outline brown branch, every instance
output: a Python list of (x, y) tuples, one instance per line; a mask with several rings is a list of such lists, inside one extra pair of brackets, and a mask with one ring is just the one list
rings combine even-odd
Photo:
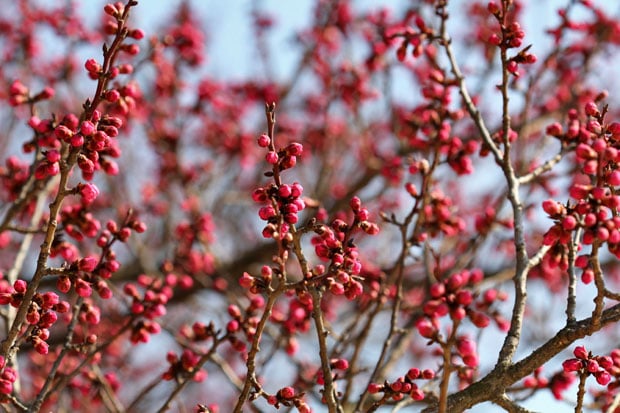
[[(465, 389), (448, 396), (448, 411), (460, 412), (470, 408), (480, 403), (493, 400), (494, 395), (501, 394), (510, 386), (530, 374), (538, 367), (544, 364), (566, 348), (575, 341), (591, 335), (608, 325), (620, 321), (620, 303), (603, 311), (598, 328), (594, 326), (592, 317), (580, 320), (559, 330), (556, 335), (543, 344), (523, 359), (511, 365), (504, 368), (497, 366), (483, 378)], [(423, 413), (436, 413), (438, 404), (434, 403), (423, 411)]]

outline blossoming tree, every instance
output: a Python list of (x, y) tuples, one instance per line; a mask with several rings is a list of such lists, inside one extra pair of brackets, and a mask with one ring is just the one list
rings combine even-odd
[[(0, 409), (13, 412), (64, 411), (138, 412), (149, 411), (242, 412), (292, 411), (361, 412), (388, 411), (461, 412), (479, 405), (496, 411), (529, 412), (541, 398), (576, 411), (620, 412), (620, 350), (618, 346), (620, 227), (620, 106), (609, 70), (620, 41), (620, 22), (600, 0), (570, 0), (546, 20), (545, 35), (531, 36), (524, 22), (528, 9), (521, 0), (468, 1), (422, 0), (390, 9), (378, 3), (364, 9), (347, 0), (315, 0), (309, 23), (295, 34), (290, 49), (272, 47), (278, 19), (256, 4), (247, 16), (253, 39), (254, 75), (240, 80), (211, 73), (207, 31), (189, 0), (170, 12), (155, 31), (136, 27), (136, 19), (149, 4), (132, 0), (104, 5), (99, 22), (89, 22), (77, 2), (60, 0), (44, 6), (33, 0), (1, 1), (0, 132)], [(273, 70), (283, 57), (295, 62), (289, 74)]]

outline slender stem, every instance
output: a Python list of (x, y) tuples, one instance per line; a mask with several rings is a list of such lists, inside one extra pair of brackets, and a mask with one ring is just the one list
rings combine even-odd
[(60, 353), (54, 362), (50, 371), (43, 385), (29, 411), (38, 412), (40, 408), (50, 391), (58, 370), (60, 367), (65, 357), (70, 351), (74, 333), (76, 327), (78, 322), (82, 304), (85, 300), (81, 297), (79, 297), (74, 307), (71, 321), (69, 325), (65, 340), (64, 345)]
[[(352, 356), (349, 359), (349, 367), (351, 371), (355, 371), (357, 368), (357, 364), (364, 347), (364, 344), (370, 335), (373, 322), (383, 308), (382, 300), (378, 300), (374, 303), (374, 307), (368, 316), (359, 334), (356, 338), (356, 344), (354, 347)], [(345, 390), (342, 399), (346, 402), (349, 398), (349, 396), (353, 390), (355, 374), (352, 374), (347, 381)]]
[(155, 388), (158, 384), (162, 383), (161, 376), (156, 377), (141, 390), (129, 405), (126, 410), (128, 412), (134, 411), (134, 410), (143, 397)]
[(605, 283), (603, 273), (600, 265), (599, 254), (599, 250), (600, 246), (599, 242), (595, 242), (592, 247), (591, 256), (591, 263), (594, 274), (594, 280), (597, 290), (597, 294), (594, 299), (595, 306), (592, 313), (593, 324), (599, 328), (605, 300)]
[(578, 229), (572, 238), (568, 246), (569, 249), (568, 254), (568, 272), (569, 280), (566, 312), (567, 320), (567, 324), (575, 323), (576, 319), (575, 313), (576, 309), (576, 299), (577, 279), (575, 265), (575, 260), (578, 247), (578, 243), (581, 236), (581, 229)]
[(588, 374), (586, 371), (585, 371), (580, 374), (579, 379), (579, 383), (577, 397), (577, 403), (575, 407), (575, 413), (582, 413), (585, 393), (585, 385)]
[[(510, 128), (510, 117), (508, 111), (508, 84), (509, 74), (507, 68), (507, 57), (504, 49), (502, 53), (502, 83), (501, 87), (503, 102), (502, 106), (503, 110), (504, 153), (503, 154), (493, 140), (476, 106), (470, 98), (464, 79), (451, 46), (451, 42), (446, 30), (447, 11), (441, 14), (442, 20), (441, 35), (442, 43), (449, 59), (452, 71), (457, 79), (459, 90), (468, 111), (479, 131), (486, 145), (488, 145), (497, 163), (501, 167), (508, 185), (508, 198), (512, 206), (514, 226), (514, 241), (516, 250), (515, 273), (513, 280), (515, 288), (515, 301), (511, 318), (511, 324), (499, 354), (497, 363), (504, 368), (510, 365), (520, 340), (523, 318), (527, 296), (526, 287), (527, 275), (530, 269), (528, 265), (529, 260), (526, 249), (524, 226), (524, 212), (519, 193), (520, 183), (515, 173), (508, 153), (509, 149), (508, 132)], [(504, 9), (509, 6), (504, 0)]]
[(451, 372), (451, 343), (447, 343), (443, 348), (443, 368), (439, 394), (439, 404), (438, 409), (439, 413), (447, 413), (447, 405), (449, 389), (449, 384)]
[(438, 413), (448, 413), (448, 408), (449, 384), (452, 371), (452, 364), (451, 360), (452, 356), (452, 348), (454, 347), (456, 339), (456, 335), (460, 322), (460, 320), (452, 318), (453, 325), (450, 334), (446, 343), (440, 343), (443, 351), (443, 368), (440, 386), (439, 402)]
[(525, 175), (519, 177), (518, 180), (519, 184), (526, 184), (530, 183), (536, 179), (544, 173), (549, 171), (563, 159), (565, 154), (569, 152), (569, 149), (575, 149), (571, 146), (566, 146), (561, 149), (560, 153), (557, 154), (543, 163), (532, 171)]
[(236, 413), (241, 413), (244, 405), (248, 398), (251, 390), (258, 382), (256, 376), (256, 357), (260, 349), (260, 341), (267, 322), (270, 317), (275, 304), (280, 295), (284, 290), (282, 287), (269, 294), (265, 309), (261, 318), (256, 328), (256, 330), (248, 356), (246, 364), (247, 368), (246, 379), (245, 378), (243, 389), (238, 399), (233, 412)]
[(313, 302), (312, 316), (314, 320), (319, 346), (319, 353), (321, 361), (321, 365), (324, 381), (324, 390), (323, 395), (327, 404), (330, 413), (341, 413), (343, 410), (336, 396), (336, 391), (334, 386), (330, 364), (327, 349), (326, 339), (328, 332), (325, 325), (321, 308), (322, 294), (317, 288), (313, 287), (310, 290)]

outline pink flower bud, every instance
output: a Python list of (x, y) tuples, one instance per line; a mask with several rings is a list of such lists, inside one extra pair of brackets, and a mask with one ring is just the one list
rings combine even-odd
[(15, 80), (11, 85), (10, 90), (10, 94), (13, 95), (26, 95), (29, 93), (29, 89), (20, 81), (19, 80)]
[(469, 305), (473, 300), (473, 296), (470, 290), (462, 290), (457, 293), (456, 300), (458, 304), (465, 306)]
[(563, 132), (561, 124), (557, 122), (556, 122), (546, 127), (546, 134), (557, 137), (561, 135), (562, 135)]
[(355, 196), (350, 200), (349, 204), (351, 208), (354, 212), (356, 212), (360, 210), (362, 205), (359, 197)]
[(501, 44), (501, 38), (495, 33), (493, 33), (489, 36), (488, 41), (489, 43), (493, 45), (498, 46)]
[(282, 161), (280, 165), (282, 169), (288, 169), (293, 168), (296, 164), (297, 160), (296, 156), (290, 155), (289, 155), (282, 158)]
[(244, 272), (239, 281), (240, 286), (244, 288), (251, 288), (255, 283), (255, 279), (249, 273), (245, 272)]
[(466, 366), (474, 368), (478, 366), (479, 362), (478, 356), (475, 354), (470, 355), (462, 356), (463, 362)]
[(109, 102), (113, 103), (119, 100), (120, 96), (120, 94), (117, 90), (113, 89), (114, 90), (110, 90), (105, 93), (105, 99)]
[(105, 5), (104, 8), (105, 13), (113, 17), (116, 17), (119, 13), (119, 11), (114, 4), (110, 3)]
[(416, 327), (421, 336), (427, 338), (431, 338), (435, 335), (436, 331), (436, 330), (435, 326), (431, 323), (431, 321), (426, 318), (420, 318), (416, 324)]
[(13, 287), (16, 292), (21, 294), (25, 293), (27, 288), (27, 284), (26, 281), (19, 279), (14, 282)]
[(463, 355), (471, 355), (476, 353), (476, 343), (469, 339), (465, 338), (457, 341), (457, 348), (460, 354)]
[(563, 370), (568, 373), (571, 372), (577, 371), (582, 368), (582, 364), (581, 360), (577, 359), (571, 359), (564, 361), (562, 364)]
[(349, 364), (347, 360), (345, 359), (336, 359), (331, 361), (331, 365), (333, 369), (343, 370), (347, 370), (349, 366)]
[(572, 230), (577, 227), (577, 222), (576, 218), (572, 215), (567, 215), (562, 221), (562, 225), (563, 229), (568, 231)]
[(430, 293), (431, 297), (435, 298), (439, 298), (445, 294), (445, 285), (442, 283), (435, 283), (431, 285), (430, 289)]
[(586, 115), (594, 117), (600, 116), (600, 114), (599, 110), (597, 106), (594, 102), (590, 101), (585, 104), (585, 111)]
[(261, 147), (268, 147), (271, 142), (271, 140), (269, 136), (265, 134), (262, 134), (257, 140), (258, 145)]
[(35, 350), (40, 354), (44, 355), (48, 354), (49, 348), (48, 344), (44, 341), (37, 337), (33, 340)]
[(425, 396), (423, 391), (417, 387), (410, 392), (410, 396), (411, 396), (413, 400), (419, 401), (423, 400)]
[(291, 143), (286, 147), (286, 151), (289, 155), (296, 156), (300, 156), (303, 152), (303, 146), (299, 143)]
[(588, 360), (586, 366), (587, 371), (591, 373), (595, 373), (599, 371), (600, 367), (597, 361), (595, 360)]
[(75, 134), (68, 127), (63, 125), (59, 125), (59, 126), (55, 128), (54, 133), (57, 138), (64, 141), (68, 141)]
[(279, 392), (282, 398), (286, 399), (290, 399), (294, 397), (295, 396), (295, 392), (293, 388), (291, 387), (284, 387)]
[(84, 67), (85, 65), (86, 70), (91, 73), (98, 73), (102, 69), (100, 64), (94, 59), (91, 58), (86, 61)]
[(278, 162), (279, 158), (277, 153), (273, 151), (271, 151), (266, 154), (265, 159), (267, 163), (274, 165)]
[(488, 9), (489, 13), (496, 15), (500, 13), (500, 7), (494, 1), (490, 1), (487, 6), (487, 11)]
[(339, 283), (333, 282), (335, 283), (330, 284), (329, 287), (331, 293), (335, 295), (342, 295), (345, 293), (345, 289), (343, 285)]
[(383, 386), (379, 384), (375, 383), (370, 383), (368, 386), (368, 392), (371, 394), (375, 394), (383, 390)]
[(601, 368), (607, 370), (613, 367), (614, 363), (611, 357), (607, 356), (603, 356), (598, 358), (598, 362)]
[(89, 283), (88, 283), (81, 279), (77, 279), (75, 285), (75, 289), (78, 295), (82, 297), (90, 297), (92, 294), (92, 289)]
[(433, 370), (429, 369), (426, 369), (422, 371), (422, 378), (428, 380), (432, 379), (435, 377), (435, 373)]
[(612, 377), (611, 376), (607, 371), (601, 371), (595, 374), (596, 381), (600, 384), (600, 385), (605, 386), (610, 382)]
[(239, 322), (236, 320), (230, 320), (227, 325), (227, 331), (231, 333), (233, 333), (239, 330)]
[(99, 261), (96, 257), (92, 256), (88, 256), (88, 257), (83, 258), (78, 261), (78, 269), (82, 271), (88, 272), (92, 272), (96, 267)]
[(75, 147), (79, 147), (83, 145), (84, 143), (84, 138), (83, 136), (78, 134), (79, 135), (74, 135), (70, 140), (70, 142), (71, 146)]
[(85, 203), (88, 204), (92, 203), (97, 197), (100, 193), (98, 188), (93, 184), (92, 183), (89, 183), (85, 184), (81, 184), (79, 191), (82, 198)]
[(69, 278), (65, 276), (60, 276), (62, 277), (59, 277), (56, 284), (59, 291), (65, 293), (66, 293), (70, 290), (71, 286), (71, 282)]
[(129, 32), (129, 36), (137, 40), (140, 40), (144, 38), (145, 34), (141, 29), (134, 29)]

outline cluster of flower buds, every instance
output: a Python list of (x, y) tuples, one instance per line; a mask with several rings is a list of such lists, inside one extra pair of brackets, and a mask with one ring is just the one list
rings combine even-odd
[(315, 266), (310, 273), (306, 275), (307, 280), (325, 275), (326, 271), (329, 275), (325, 280), (330, 292), (336, 295), (345, 295), (349, 300), (356, 299), (363, 291), (363, 285), (359, 282), (362, 268), (357, 248), (353, 242), (352, 234), (358, 227), (368, 235), (375, 235), (379, 233), (379, 228), (377, 224), (369, 221), (369, 211), (364, 208), (359, 197), (353, 197), (349, 203), (354, 216), (353, 222), (349, 225), (341, 219), (335, 219), (330, 226), (322, 224), (316, 224), (313, 230), (316, 235), (312, 239), (316, 254), (321, 260), (330, 262), (328, 269), (321, 265)]
[[(79, 317), (79, 321), (85, 324), (96, 325), (101, 321), (101, 312), (98, 306), (94, 305), (90, 300), (85, 300), (82, 304), (80, 308)], [(92, 336), (86, 339), (91, 342), (92, 345), (96, 340), (96, 336)]]
[[(554, 123), (547, 128), (547, 133), (567, 143), (572, 141), (576, 146), (576, 160), (582, 172), (588, 179), (576, 180), (569, 189), (569, 193), (574, 202), (565, 205), (553, 200), (545, 200), (542, 205), (544, 210), (555, 223), (544, 236), (544, 244), (549, 245), (559, 244), (565, 247), (570, 241), (573, 233), (578, 230), (583, 230), (582, 243), (588, 245), (598, 242), (606, 244), (611, 253), (620, 257), (620, 220), (614, 212), (620, 207), (620, 196), (616, 194), (616, 189), (620, 184), (620, 147), (617, 143), (620, 136), (620, 123), (607, 124), (604, 119), (604, 115), (593, 101), (586, 103), (584, 110), (588, 121), (580, 122), (578, 111), (572, 110), (569, 114), (568, 127), (565, 131), (560, 124)], [(588, 256), (581, 256), (578, 267), (584, 269), (583, 278), (584, 282), (592, 281), (592, 271), (588, 266)]]
[(211, 338), (215, 336), (216, 332), (215, 327), (213, 323), (206, 324), (199, 322), (194, 322), (191, 326), (187, 325), (183, 325), (180, 330), (180, 335), (186, 340), (193, 342), (199, 342), (204, 341)]
[(46, 341), (49, 337), (49, 329), (35, 329), (27, 339), (32, 342), (34, 348), (37, 353), (44, 355), (48, 354), (49, 350), (49, 346)]
[(309, 331), (311, 326), (311, 320), (313, 305), (311, 296), (306, 290), (300, 289), (288, 302), (288, 309), (281, 305), (275, 307), (272, 314), (271, 321), (281, 324), (284, 333), (289, 339), (287, 350), (293, 352), (297, 350), (297, 343), (294, 339), (291, 343), (290, 338), (295, 336), (298, 333), (305, 333)]
[[(227, 323), (224, 339), (228, 341), (232, 348), (239, 353), (244, 353), (247, 348), (246, 342), (237, 337), (237, 332), (242, 329), (246, 330), (246, 334), (254, 334), (258, 321), (255, 322), (253, 317), (247, 317), (248, 321), (245, 322), (238, 307), (231, 305), (228, 310), (229, 313), (234, 319)], [(205, 324), (201, 322), (194, 322), (191, 326), (187, 325), (183, 325), (179, 331), (180, 336), (188, 342), (195, 343), (203, 342), (215, 338), (220, 333), (212, 322)], [(264, 306), (264, 301), (261, 297), (257, 297), (253, 304), (250, 304), (248, 311), (252, 311), (253, 306), (257, 308)]]
[(13, 385), (17, 379), (17, 372), (12, 368), (6, 365), (5, 357), (0, 356), (0, 393), (7, 395), (13, 393)]
[(561, 370), (549, 378), (547, 386), (557, 400), (563, 400), (563, 393), (571, 387), (575, 380), (575, 375), (572, 373), (568, 373), (563, 370)]
[[(282, 388), (274, 395), (268, 395), (264, 396), (269, 404), (279, 409), (282, 405), (288, 407), (295, 407), (299, 413), (311, 413), (312, 411), (303, 399), (304, 393), (296, 393), (293, 387), (287, 386)], [(252, 396), (257, 398), (257, 395)]]
[[(133, 230), (137, 233), (143, 233), (148, 229), (145, 223), (137, 219), (128, 218), (120, 225), (110, 219), (106, 224), (105, 229), (102, 231), (97, 240), (97, 245), (101, 248), (109, 248), (114, 241), (117, 240), (121, 242), (127, 242)], [(103, 274), (102, 275), (105, 279), (110, 277)], [(110, 272), (114, 272), (112, 268)]]
[(596, 403), (602, 406), (602, 411), (611, 411), (616, 399), (618, 396), (618, 388), (620, 388), (620, 349), (617, 348), (612, 350), (609, 357), (612, 361), (612, 366), (606, 365), (605, 370), (611, 375), (611, 379), (604, 389), (598, 391), (592, 391)]
[(71, 386), (74, 391), (79, 394), (91, 394), (89, 402), (91, 403), (91, 407), (97, 407), (105, 403), (101, 394), (108, 394), (111, 392), (116, 395), (121, 386), (121, 382), (115, 372), (109, 371), (102, 374), (98, 374), (91, 370), (85, 370), (71, 380)]
[(257, 188), (252, 195), (253, 200), (257, 203), (264, 204), (259, 210), (258, 216), (267, 223), (262, 232), (263, 237), (279, 240), (286, 246), (291, 246), (293, 238), (290, 232), (290, 226), (295, 224), (299, 221), (298, 213), (302, 211), (306, 206), (302, 198), (303, 188), (299, 183), (296, 182), (291, 185), (285, 184), (277, 185), (274, 183), (266, 187)]
[(60, 215), (62, 224), (67, 235), (78, 241), (82, 241), (84, 237), (93, 238), (97, 236), (101, 228), (101, 224), (99, 220), (96, 219), (92, 213), (88, 212), (86, 206), (83, 204), (75, 204), (73, 205), (67, 205), (62, 208)]
[[(131, 312), (136, 317), (136, 321), (132, 327), (131, 339), (132, 343), (145, 342), (149, 341), (149, 335), (159, 333), (161, 328), (155, 319), (160, 317), (166, 314), (166, 305), (173, 295), (173, 288), (180, 283), (185, 285), (185, 281), (179, 280), (178, 276), (174, 274), (169, 274), (162, 278), (152, 277), (144, 274), (137, 277), (137, 284), (129, 283), (125, 284), (123, 291), (125, 294), (132, 298)], [(143, 293), (139, 292), (143, 289)]]
[(397, 401), (402, 400), (405, 396), (410, 396), (413, 400), (418, 401), (423, 400), (425, 396), (424, 392), (418, 386), (414, 381), (419, 379), (428, 380), (432, 380), (435, 376), (435, 372), (429, 369), (421, 370), (412, 367), (405, 375), (398, 378), (392, 382), (385, 381), (383, 384), (373, 383), (369, 384), (368, 388), (368, 392), (372, 394), (382, 393), (384, 394), (383, 399)]
[(525, 378), (523, 382), (523, 385), (525, 388), (532, 389), (546, 388), (549, 383), (549, 379), (541, 375), (542, 371), (542, 366), (537, 368), (536, 368), (532, 375)]
[(232, 336), (241, 331), (245, 334), (246, 338), (250, 341), (254, 338), (258, 324), (260, 320), (259, 310), (265, 306), (265, 301), (263, 297), (259, 295), (255, 295), (251, 299), (248, 305), (242, 313), (241, 309), (236, 305), (232, 304), (228, 306), (228, 313), (231, 317), (231, 319), (226, 326), (226, 331)]
[[(53, 129), (53, 135), (58, 140), (66, 143), (75, 148), (82, 148), (77, 160), (77, 164), (85, 180), (91, 180), (96, 170), (102, 169), (106, 174), (113, 175), (118, 174), (118, 166), (111, 158), (118, 158), (121, 152), (115, 139), (118, 135), (123, 123), (121, 118), (109, 115), (102, 115), (100, 111), (95, 110), (90, 118), (79, 123), (74, 115), (65, 117), (61, 123)], [(40, 164), (49, 169), (50, 160), (46, 159)], [(41, 121), (39, 125), (45, 125), (45, 121)], [(37, 126), (36, 130), (40, 130), (42, 126)]]
[[(330, 368), (332, 372), (332, 380), (334, 381), (338, 379), (338, 371), (346, 371), (349, 367), (349, 363), (346, 359), (340, 358), (335, 359), (330, 359)], [(317, 384), (322, 385), (325, 383), (322, 369), (318, 369), (316, 376), (316, 380)]]
[(417, 320), (416, 326), (421, 336), (431, 339), (438, 338), (440, 324), (439, 319), (445, 316), (449, 315), (452, 320), (459, 321), (467, 317), (479, 328), (483, 328), (489, 325), (490, 319), (484, 312), (478, 311), (476, 307), (483, 309), (486, 313), (493, 301), (505, 299), (504, 294), (485, 294), (480, 304), (474, 302), (476, 297), (471, 289), (481, 282), (483, 278), (482, 271), (475, 269), (470, 271), (464, 270), (430, 286), (431, 299), (423, 305), (424, 316)]
[[(37, 352), (41, 354), (47, 354), (48, 350), (48, 345), (46, 341), (49, 337), (49, 329), (55, 324), (58, 319), (58, 315), (69, 311), (70, 307), (69, 303), (65, 301), (61, 301), (58, 295), (53, 292), (49, 291), (42, 293), (36, 292), (29, 305), (26, 319), (27, 323), (32, 327), (29, 338)], [(0, 288), (0, 305), (10, 305), (13, 307), (18, 308), (21, 304), (28, 285), (26, 281), (22, 280), (16, 280), (12, 287), (5, 282), (3, 282)]]
[(584, 346), (578, 346), (574, 349), (573, 353), (575, 357), (564, 361), (562, 365), (564, 372), (569, 373), (573, 372), (584, 373), (594, 376), (599, 384), (605, 386), (610, 382), (612, 377), (609, 371), (615, 365), (611, 356), (593, 356), (592, 353), (587, 351)]
[(432, 39), (434, 32), (432, 28), (426, 25), (426, 24), (420, 15), (415, 15), (410, 17), (414, 20), (415, 28), (410, 26), (394, 26), (389, 28), (386, 32), (384, 36), (389, 43), (394, 43), (401, 40), (396, 52), (397, 59), (402, 62), (406, 60), (408, 48), (412, 47), (411, 53), (413, 57), (417, 57), (421, 56), (425, 48), (424, 43)]
[(497, 213), (498, 211), (492, 206), (487, 206), (483, 212), (476, 214), (475, 221), (475, 228), (477, 232), (482, 235), (486, 235), (491, 231), (494, 226), (498, 225), (509, 229), (513, 228), (513, 219), (502, 219), (498, 218)]
[[(493, 33), (488, 38), (489, 43), (503, 49), (518, 48), (522, 46), (525, 33), (518, 22), (514, 21), (505, 26), (503, 23), (506, 11), (492, 0), (488, 5), (487, 9), (499, 22), (502, 29), (501, 34)], [(527, 52), (531, 46), (527, 46), (514, 56), (508, 59), (506, 69), (515, 76), (519, 76), (518, 67), (519, 64), (534, 64), (537, 60), (535, 55)]]
[(17, 199), (27, 181), (30, 174), (29, 169), (29, 165), (25, 162), (14, 156), (9, 156), (5, 162), (5, 166), (0, 166), (0, 183), (3, 189), (3, 193), (7, 195), (9, 201), (13, 201)]
[(469, 367), (474, 368), (478, 367), (479, 359), (476, 342), (472, 340), (466, 336), (461, 336), (457, 338), (456, 345), (457, 352), (461, 358), (464, 364)]
[(190, 349), (184, 349), (180, 357), (175, 353), (171, 351), (168, 352), (166, 358), (170, 365), (167, 371), (162, 374), (162, 378), (167, 381), (172, 380), (177, 380), (191, 377), (196, 382), (201, 382), (207, 378), (207, 372), (198, 366), (201, 358), (200, 356)]
[(145, 275), (140, 275), (137, 281), (139, 286), (145, 291), (141, 295), (137, 287), (134, 283), (126, 283), (123, 290), (126, 295), (130, 296), (133, 300), (131, 307), (131, 312), (136, 315), (141, 315), (150, 320), (160, 317), (166, 314), (166, 304), (173, 295), (172, 288), (167, 280), (171, 277), (167, 277), (163, 280)]
[[(280, 171), (292, 168), (296, 165), (298, 157), (302, 155), (303, 151), (303, 145), (296, 142), (288, 144), (284, 149), (278, 151), (274, 150), (269, 150), (265, 157), (266, 162), (270, 164), (278, 167)], [(264, 147), (270, 146), (271, 142), (269, 137), (266, 135), (261, 135), (258, 140), (258, 145)]]
[(15, 80), (11, 85), (9, 92), (9, 104), (12, 106), (18, 106), (22, 104), (28, 103), (32, 104), (42, 100), (51, 99), (55, 95), (55, 91), (52, 87), (48, 86), (44, 87), (42, 91), (32, 96), (28, 87), (24, 85), (21, 81)]
[(450, 236), (457, 234), (463, 231), (465, 227), (465, 223), (463, 219), (457, 216), (453, 212), (453, 200), (446, 196), (440, 189), (434, 189), (430, 195), (430, 201), (422, 211), (424, 218), (424, 228), (433, 238), (440, 233)]
[(270, 270), (261, 272), (262, 276), (260, 278), (254, 276), (247, 272), (244, 272), (238, 281), (240, 286), (249, 290), (252, 294), (257, 294), (268, 286), (271, 280), (272, 271), (270, 267), (264, 266), (263, 268), (267, 267)]
[[(54, 242), (52, 246), (52, 255), (60, 254), (63, 258), (71, 263), (66, 269), (65, 273), (60, 275), (57, 281), (57, 288), (62, 292), (67, 293), (73, 285), (77, 293), (82, 297), (91, 297), (93, 287), (102, 299), (107, 299), (112, 296), (112, 292), (105, 281), (121, 268), (116, 258), (116, 254), (110, 247), (117, 240), (123, 242), (127, 241), (133, 229), (137, 232), (144, 232), (146, 228), (145, 224), (135, 219), (128, 219), (120, 226), (112, 220), (107, 222), (106, 228), (98, 237), (97, 244), (103, 251), (101, 258), (92, 255), (80, 258), (77, 257), (77, 251), (73, 245), (65, 241)], [(83, 210), (81, 206), (64, 207), (62, 215), (66, 233), (78, 240), (83, 239), (82, 231), (87, 236), (92, 237), (96, 236), (100, 226), (99, 222), (93, 218), (91, 214)], [(73, 223), (84, 226), (79, 232)]]
[(280, 232), (284, 234), (288, 231), (288, 226), (299, 222), (298, 213), (304, 209), (306, 205), (302, 198), (303, 188), (299, 183), (296, 182), (291, 185), (283, 184), (279, 186), (272, 184), (265, 188), (259, 188), (254, 191), (252, 195), (254, 201), (261, 204), (267, 204), (259, 209), (259, 217), (268, 223), (263, 232), (264, 238), (273, 238), (278, 232), (278, 225), (280, 218), (284, 221), (280, 226)]

